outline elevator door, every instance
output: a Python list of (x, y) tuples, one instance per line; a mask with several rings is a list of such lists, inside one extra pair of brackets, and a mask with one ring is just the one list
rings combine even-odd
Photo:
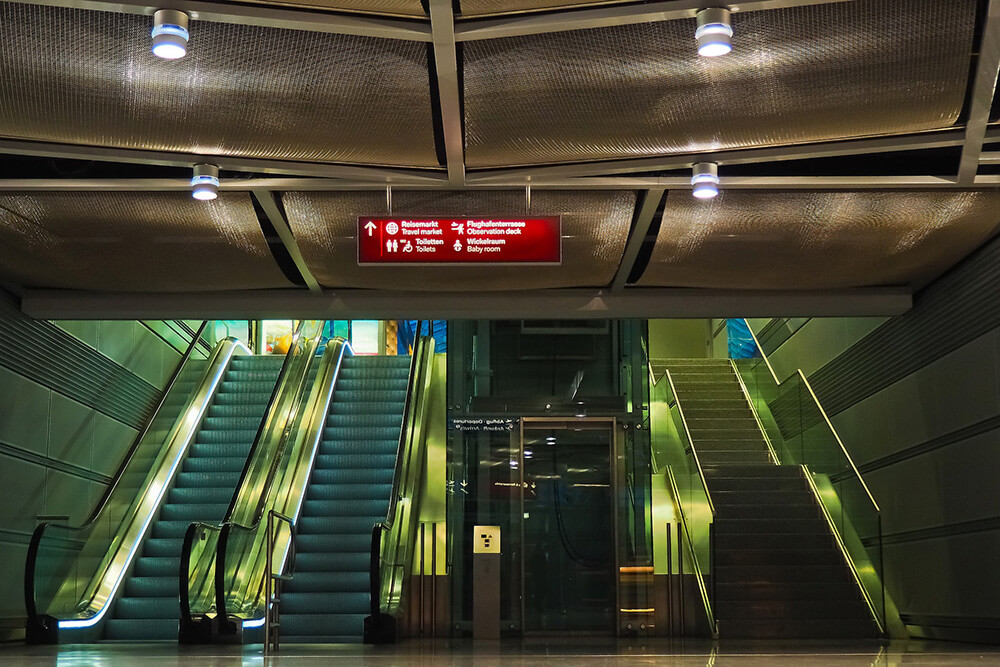
[(609, 419), (592, 419), (565, 421), (542, 419), (522, 421), (521, 467), (522, 471), (523, 619), (525, 633), (614, 633), (616, 620), (615, 537), (612, 456), (614, 421)]

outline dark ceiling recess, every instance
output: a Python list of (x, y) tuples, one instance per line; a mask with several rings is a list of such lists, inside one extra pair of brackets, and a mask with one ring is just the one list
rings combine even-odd
[[(251, 198), (256, 216), (269, 250), (281, 271), (290, 282), (298, 286), (306, 286), (306, 281), (298, 270), (292, 258), (259, 201), (256, 194), (252, 194)], [(283, 216), (285, 215), (283, 203), (280, 196), (275, 196), (275, 200), (279, 210)]]

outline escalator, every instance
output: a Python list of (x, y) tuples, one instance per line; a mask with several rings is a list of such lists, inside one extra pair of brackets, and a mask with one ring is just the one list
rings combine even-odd
[(242, 474), (260, 426), (275, 409), (273, 398), (285, 359), (278, 357), (254, 357), (242, 343), (231, 338), (220, 341), (204, 360), (196, 357), (208, 322), (202, 325), (167, 385), (151, 420), (135, 440), (103, 497), (83, 525), (42, 524), (33, 534), (25, 563), (25, 605), (28, 613), (27, 638), (32, 643), (83, 642), (106, 640), (176, 640), (178, 635), (178, 578), (181, 541), (187, 526), (195, 519), (214, 520), (223, 515)]
[(111, 640), (176, 640), (178, 633), (179, 606), (177, 593), (180, 551), (185, 531), (192, 521), (218, 521), (223, 517), (242, 472), (284, 361), (282, 356), (234, 356), (211, 402), (206, 415), (156, 518), (153, 522), (130, 575), (126, 577), (123, 590), (105, 626), (105, 638)]
[(371, 526), (385, 518), (389, 506), (410, 366), (409, 356), (351, 357), (344, 359), (325, 424), (297, 527), (294, 577), (285, 585), (281, 597), (281, 633), (283, 641), (317, 643), (362, 641), (364, 618), (369, 612)]
[[(354, 356), (349, 343), (339, 338), (330, 341), (314, 369), (315, 348), (303, 344), (300, 356), (302, 387), (287, 397), (288, 417), (267, 441), (267, 459), (234, 496), (234, 511), (219, 525), (191, 524), (181, 556), (181, 641), (212, 641), (212, 635), (229, 635), (233, 641), (300, 642), (353, 642), (373, 640), (372, 633), (394, 639), (405, 577), (411, 572), (420, 516), (429, 422), (444, 430), (444, 365), (435, 363), (434, 340), (421, 338), (413, 357)], [(428, 417), (433, 384), (441, 419)], [(437, 430), (433, 438), (443, 443), (443, 435)]]

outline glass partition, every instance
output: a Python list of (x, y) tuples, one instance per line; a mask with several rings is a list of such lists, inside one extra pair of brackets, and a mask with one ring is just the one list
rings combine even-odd
[(681, 527), (684, 544), (675, 545), (671, 561), (676, 563), (682, 587), (687, 574), (693, 575), (708, 623), (709, 630), (713, 636), (718, 635), (711, 596), (711, 577), (714, 567), (711, 535), (715, 511), (696, 451), (693, 447), (682, 407), (676, 399), (676, 394), (670, 374), (666, 371), (658, 378), (654, 378), (650, 393), (650, 420), (653, 475), (660, 477), (672, 499), (675, 519)]
[(405, 575), (411, 570), (414, 550), (420, 524), (418, 518), (426, 449), (428, 407), (434, 375), (433, 370), (435, 343), (432, 337), (420, 337), (412, 358), (407, 394), (390, 504), (386, 520), (374, 527), (372, 546), (372, 562), (377, 565), (377, 571), (373, 573), (372, 610), (374, 632), (377, 636), (384, 632), (384, 616), (398, 617), (402, 611)]
[(836, 530), (841, 546), (853, 564), (853, 568), (875, 618), (885, 631), (886, 623), (886, 608), (882, 566), (882, 538), (880, 509), (806, 378), (800, 369), (780, 383), (766, 356), (733, 361), (745, 386), (753, 407), (781, 463), (788, 465), (805, 465), (811, 474), (810, 479), (827, 515)]
[(195, 351), (206, 324), (199, 330), (166, 388), (153, 418), (137, 439), (104, 496), (85, 523), (77, 527), (55, 524), (43, 524), (36, 530), (29, 547), (26, 570), (25, 602), (29, 617), (29, 640), (52, 641), (58, 628), (82, 628), (92, 626), (103, 617), (178, 465), (194, 436), (232, 355), (250, 353), (239, 341), (228, 339), (217, 345), (208, 361), (196, 358)]

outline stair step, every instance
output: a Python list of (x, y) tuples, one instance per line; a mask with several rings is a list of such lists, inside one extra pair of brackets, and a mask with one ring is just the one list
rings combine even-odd
[(819, 600), (809, 599), (756, 601), (729, 601), (719, 604), (717, 616), (718, 620), (729, 619), (738, 620), (743, 619), (764, 618), (769, 620), (786, 619), (840, 619), (861, 620), (872, 614), (858, 593), (857, 599)]
[(773, 621), (762, 619), (730, 619), (719, 623), (719, 635), (730, 638), (776, 639), (857, 639), (866, 638), (877, 639), (877, 631), (873, 622), (867, 619), (830, 621), (830, 619), (794, 619)]
[(806, 547), (770, 548), (764, 539), (758, 548), (726, 548), (717, 544), (715, 555), (716, 567), (729, 566), (778, 566), (807, 565), (834, 567), (845, 567), (844, 558), (831, 539), (812, 548)]
[[(789, 504), (762, 504), (749, 502), (745, 504), (723, 504), (716, 503), (716, 519), (763, 519), (767, 520), (776, 519), (798, 519), (823, 518), (820, 509), (806, 499), (807, 503)], [(716, 498), (713, 494), (713, 503)]]
[(749, 584), (766, 584), (796, 586), (804, 582), (824, 582), (837, 583), (850, 581), (851, 577), (846, 565), (842, 561), (838, 563), (813, 565), (809, 564), (776, 564), (756, 565), (750, 564), (728, 565), (717, 564), (715, 571), (719, 583), (728, 582), (741, 582)]
[(824, 535), (829, 534), (829, 527), (825, 520), (817, 517), (810, 519), (736, 519), (716, 518), (715, 523), (715, 529), (716, 535), (723, 535), (745, 533), (752, 533), (761, 534), (768, 533), (801, 535), (818, 533)]

